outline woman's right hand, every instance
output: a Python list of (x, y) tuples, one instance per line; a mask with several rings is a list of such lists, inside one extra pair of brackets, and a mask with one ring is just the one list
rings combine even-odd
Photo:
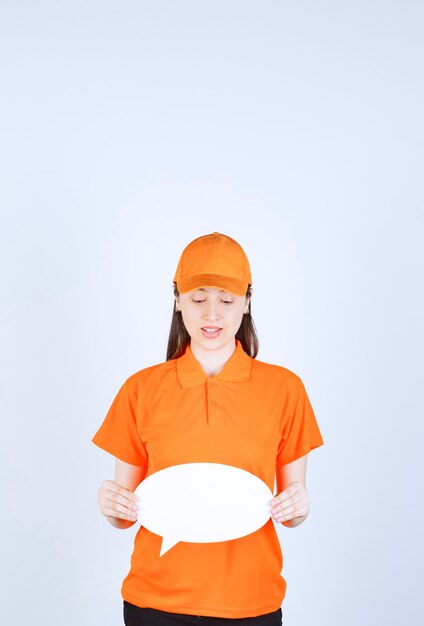
[[(111, 480), (105, 480), (98, 489), (97, 500), (101, 512), (115, 527), (127, 527), (137, 521), (138, 506), (137, 505), (137, 497), (134, 492)], [(128, 521), (126, 524), (121, 521)]]

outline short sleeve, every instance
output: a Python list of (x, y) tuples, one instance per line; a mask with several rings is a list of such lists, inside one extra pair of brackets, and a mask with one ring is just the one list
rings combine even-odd
[(140, 466), (148, 466), (148, 454), (144, 444), (141, 439), (137, 427), (137, 421), (136, 417), (137, 407), (137, 388), (127, 379), (121, 387), (115, 397), (110, 407), (102, 424), (92, 440), (96, 445), (110, 453), (119, 459), (130, 464)]
[(287, 401), (284, 405), (284, 412), (282, 424), (282, 434), (277, 453), (276, 466), (279, 467), (290, 463), (307, 454), (312, 450), (324, 444), (318, 424), (308, 396), (302, 381), (298, 376), (296, 383), (289, 387)]

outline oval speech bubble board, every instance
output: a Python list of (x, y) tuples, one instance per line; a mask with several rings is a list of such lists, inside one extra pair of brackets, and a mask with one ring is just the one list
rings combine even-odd
[(138, 497), (139, 513), (138, 521), (146, 528), (162, 537), (160, 557), (180, 541), (199, 543), (219, 542), (239, 538), (252, 533), (262, 527), (270, 517), (270, 501), (273, 495), (268, 486), (258, 477), (243, 469), (223, 464), (213, 463), (188, 463), (169, 467), (152, 474), (142, 481), (135, 491)]

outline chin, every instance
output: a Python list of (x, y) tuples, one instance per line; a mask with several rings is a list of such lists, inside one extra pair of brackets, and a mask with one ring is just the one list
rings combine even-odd
[(219, 349), (223, 347), (233, 340), (235, 343), (235, 337), (222, 335), (214, 339), (205, 338), (202, 334), (198, 340), (197, 340), (200, 345), (205, 348), (213, 350)]

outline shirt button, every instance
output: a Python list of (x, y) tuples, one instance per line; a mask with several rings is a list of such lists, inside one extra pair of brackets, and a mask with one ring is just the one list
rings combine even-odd
[(215, 400), (213, 400), (211, 401), (212, 405), (217, 405), (217, 401)]

